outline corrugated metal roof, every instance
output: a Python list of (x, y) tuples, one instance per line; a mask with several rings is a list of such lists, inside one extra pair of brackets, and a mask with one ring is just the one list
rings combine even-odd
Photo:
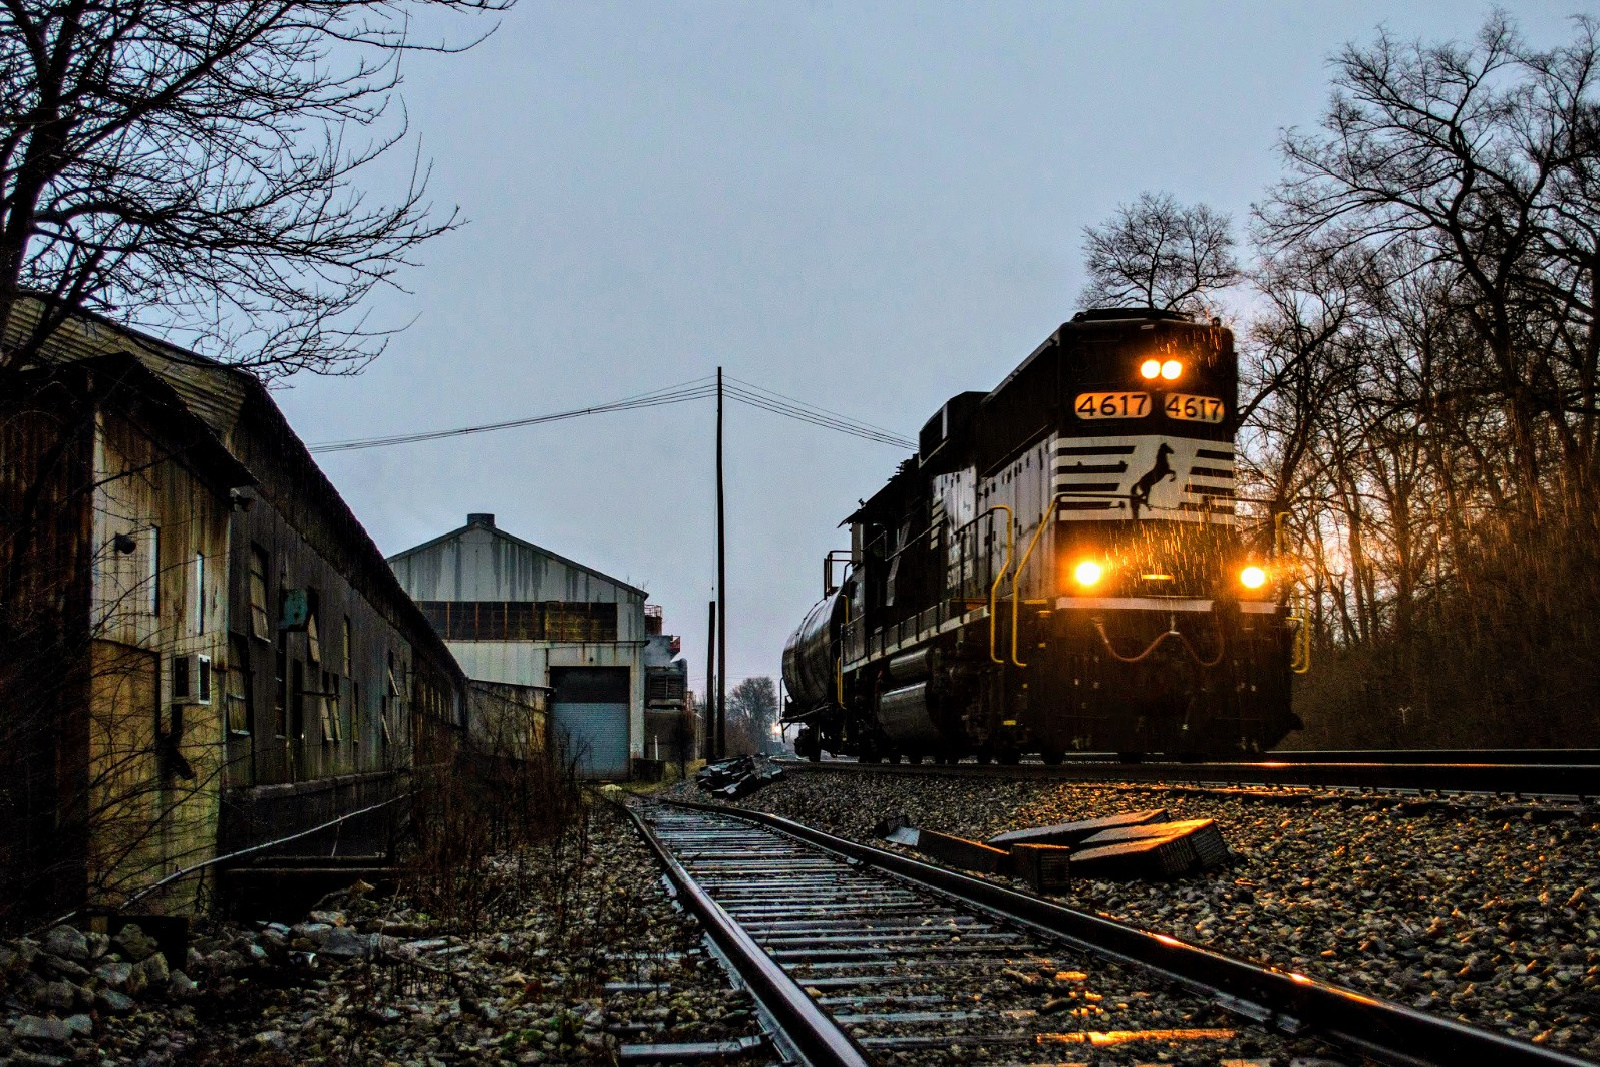
[[(360, 570), (365, 593), (390, 603), (416, 643), (428, 647), (459, 682), (466, 679), (455, 659), (400, 584), (375, 543), (290, 426), (263, 383), (254, 375), (116, 324), (92, 313), (79, 311), (53, 332), (40, 355), (40, 361), (68, 363), (116, 354), (131, 355), (167, 385), (194, 415), (211, 428), (222, 444), (250, 474), (258, 489), (292, 524), (311, 507), (321, 512), (346, 561)], [(35, 298), (19, 301), (4, 333), (9, 342), (24, 340), (39, 320), (44, 305)], [(296, 470), (289, 489), (274, 491), (280, 480), (265, 477), (250, 464), (251, 444), (261, 445), (273, 461)], [(262, 440), (246, 441), (245, 432)]]
[(518, 547), (541, 554), (561, 564), (646, 599), (649, 594), (644, 590), (547, 549), (510, 534), (497, 526), (468, 523), (431, 540), (396, 554), (387, 559), (391, 567), (397, 562), (452, 542), (474, 528), (482, 530)]

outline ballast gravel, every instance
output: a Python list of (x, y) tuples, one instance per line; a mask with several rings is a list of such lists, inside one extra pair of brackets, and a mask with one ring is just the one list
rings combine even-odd
[(1231, 866), (1164, 883), (1073, 880), (1063, 903), (1175, 936), (1600, 1061), (1600, 821), (1591, 808), (1550, 821), (1534, 811), (1513, 817), (1490, 803), (1435, 810), (1372, 798), (1308, 795), (1298, 802), (1235, 791), (951, 775), (811, 771), (791, 774), (738, 803), (876, 845), (874, 823), (888, 814), (905, 812), (915, 825), (980, 839), (1011, 829), (1164, 806), (1174, 818), (1216, 818), (1235, 857)]
[[(622, 1045), (725, 1040), (753, 1035), (760, 1030), (748, 994), (730, 988), (724, 971), (703, 948), (701, 927), (669, 898), (652, 855), (623, 816), (607, 804), (595, 804), (583, 858), (563, 869), (558, 893), (549, 884), (470, 928), (424, 914), (401, 899), (347, 893), (295, 926), (265, 923), (212, 925), (193, 940), (190, 970), (196, 981), (184, 996), (141, 997), (114, 1011), (102, 1001), (115, 991), (100, 972), (79, 979), (75, 999), (53, 1005), (43, 982), (23, 981), (33, 972), (0, 966), (0, 1067), (80, 1062), (105, 1065), (230, 1064), (281, 1067), (314, 1063), (435, 1067), (444, 1064), (615, 1064)], [(502, 856), (490, 877), (513, 877), (514, 856)], [(15, 945), (0, 948), (0, 963), (21, 958)], [(32, 943), (20, 946), (36, 960), (54, 959)], [(64, 928), (52, 938), (64, 944), (78, 932)]]

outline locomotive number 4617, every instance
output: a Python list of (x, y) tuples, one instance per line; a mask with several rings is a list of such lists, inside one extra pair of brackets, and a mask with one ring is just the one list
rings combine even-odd
[[(1134, 391), (1130, 392), (1087, 392), (1076, 395), (1074, 410), (1079, 419), (1120, 419), (1144, 417), (1152, 412), (1151, 395), (1145, 392)], [(1210, 423), (1222, 423), (1225, 413), (1225, 403), (1219, 398), (1188, 394), (1173, 393), (1163, 397), (1165, 414), (1172, 419)]]
[(1077, 394), (1074, 409), (1078, 417), (1084, 419), (1136, 418), (1145, 416), (1151, 412), (1150, 393), (1136, 392), (1092, 392)]
[(1225, 412), (1224, 402), (1219, 398), (1187, 394), (1168, 394), (1165, 401), (1165, 410), (1168, 417), (1173, 419), (1211, 423), (1222, 423)]

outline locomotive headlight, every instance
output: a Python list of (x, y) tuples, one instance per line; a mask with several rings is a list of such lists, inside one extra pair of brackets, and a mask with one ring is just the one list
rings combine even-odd
[(1091, 587), (1099, 582), (1103, 574), (1103, 568), (1099, 563), (1092, 560), (1083, 560), (1076, 564), (1073, 570), (1073, 578), (1080, 586)]
[(1161, 374), (1162, 366), (1159, 360), (1149, 359), (1142, 363), (1140, 370), (1142, 377), (1148, 380), (1157, 378)]
[[(1161, 377), (1169, 381), (1175, 380), (1183, 373), (1183, 364), (1177, 360), (1167, 360), (1160, 365), (1160, 371)], [(1147, 377), (1154, 377), (1154, 375), (1147, 375)]]
[(1240, 583), (1248, 589), (1254, 590), (1262, 587), (1267, 579), (1266, 572), (1261, 567), (1252, 565), (1242, 569), (1239, 576)]

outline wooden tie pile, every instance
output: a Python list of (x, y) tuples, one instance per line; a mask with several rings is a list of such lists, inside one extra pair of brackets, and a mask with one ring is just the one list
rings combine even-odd
[(1213, 818), (1171, 821), (1166, 809), (1149, 809), (1087, 820), (1014, 830), (995, 836), (986, 843), (914, 827), (904, 814), (878, 823), (879, 836), (917, 850), (947, 864), (974, 871), (1006, 875), (1027, 882), (1037, 893), (1064, 889), (1070, 877), (1109, 880), (1174, 877), (1219, 866), (1227, 862), (1231, 855)]

